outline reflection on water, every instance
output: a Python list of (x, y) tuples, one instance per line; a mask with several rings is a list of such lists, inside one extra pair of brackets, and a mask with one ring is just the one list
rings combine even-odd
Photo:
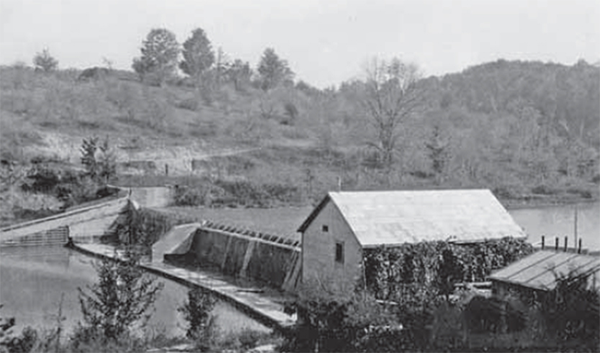
[(588, 248), (591, 250), (600, 250), (600, 202), (594, 202), (592, 203), (583, 203), (575, 205), (556, 206), (526, 209), (519, 209), (509, 211), (514, 220), (522, 227), (528, 235), (529, 241), (534, 244), (540, 241), (542, 234), (546, 236), (546, 244), (553, 246), (555, 237), (560, 237), (560, 245), (564, 247), (564, 237), (569, 236), (568, 243), (571, 248), (574, 244), (575, 220), (575, 209), (577, 209), (577, 230), (578, 238), (582, 239), (583, 248)]
[[(68, 330), (74, 327), (82, 318), (79, 305), (77, 288), (93, 284), (97, 277), (90, 257), (62, 247), (31, 247), (27, 248), (0, 248), (0, 303), (5, 305), (0, 310), (0, 317), (15, 317), (17, 322), (17, 333), (24, 326), (45, 327), (54, 327), (61, 297), (64, 293), (63, 305), (64, 327)], [(153, 329), (166, 329), (170, 335), (184, 335), (186, 322), (176, 310), (187, 298), (187, 288), (171, 281), (159, 278), (165, 285), (155, 304), (155, 310), (148, 324)], [(227, 303), (218, 302), (213, 313), (218, 316), (217, 322), (223, 331), (239, 331), (246, 327), (263, 331), (269, 329), (240, 312)]]

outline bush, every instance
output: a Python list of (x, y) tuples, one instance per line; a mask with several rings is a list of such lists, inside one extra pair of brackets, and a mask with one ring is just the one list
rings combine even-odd
[(94, 264), (98, 277), (98, 282), (90, 286), (85, 290), (78, 288), (80, 305), (85, 325), (78, 331), (83, 342), (99, 339), (105, 342), (118, 342), (122, 337), (127, 336), (131, 329), (133, 324), (138, 323), (144, 326), (150, 315), (145, 313), (153, 304), (163, 286), (154, 279), (147, 276), (139, 266), (139, 256), (130, 252), (127, 258), (122, 261), (115, 261), (108, 259), (104, 259)]
[(212, 188), (209, 186), (200, 185), (195, 187), (178, 187), (175, 194), (174, 201), (175, 205), (180, 206), (201, 206), (203, 205), (210, 206), (212, 202)]
[(294, 186), (283, 184), (258, 184), (247, 181), (232, 181), (218, 180), (215, 184), (226, 192), (226, 197), (233, 198), (237, 204), (247, 207), (270, 207), (277, 203), (290, 203), (300, 198), (300, 189)]
[(140, 245), (149, 248), (163, 235), (166, 234), (174, 225), (185, 223), (191, 221), (188, 219), (176, 219), (160, 212), (147, 209), (141, 209), (137, 210), (130, 208), (125, 219), (120, 222), (116, 230), (120, 244), (125, 245)]
[(290, 102), (288, 102), (284, 104), (284, 110), (287, 117), (287, 119), (282, 120), (281, 124), (288, 125), (294, 125), (294, 124), (299, 113), (298, 110), (294, 104)]
[(579, 346), (579, 350), (583, 349), (594, 351), (600, 349), (600, 312), (599, 308), (600, 296), (598, 289), (589, 286), (589, 273), (580, 273), (573, 271), (565, 276), (557, 276), (557, 286), (551, 291), (539, 302), (549, 334), (555, 337), (564, 344), (575, 344)]
[[(382, 247), (368, 250), (364, 254), (365, 271), (367, 288), (379, 299), (388, 299), (404, 285), (409, 284), (434, 285), (446, 294), (455, 282), (473, 282), (484, 281), (491, 271), (501, 268), (533, 252), (533, 247), (523, 239), (505, 238), (503, 239), (468, 245), (461, 245), (443, 242), (423, 242), (415, 244), (407, 244), (401, 247), (389, 248)], [(442, 255), (446, 252), (446, 258)]]
[(105, 336), (102, 330), (96, 327), (80, 326), (76, 328), (71, 336), (69, 346), (68, 344), (69, 351), (76, 353), (118, 352), (144, 352), (147, 350), (142, 339), (132, 336), (128, 331), (120, 332), (114, 337), (109, 338)]
[(463, 313), (467, 327), (470, 332), (484, 332), (501, 333), (521, 331), (526, 327), (526, 312), (523, 304), (513, 300), (494, 298), (488, 298), (481, 296), (475, 296), (469, 302), (464, 309)]
[(432, 321), (431, 308), (437, 305), (434, 292), (428, 290), (407, 292), (398, 296), (397, 305), (387, 305), (378, 303), (373, 296), (365, 293), (349, 293), (329, 288), (322, 289), (317, 285), (312, 285), (311, 289), (303, 288), (297, 300), (293, 303), (298, 315), (298, 322), (279, 348), (281, 351), (296, 352), (322, 351), (331, 352), (390, 352), (422, 350), (428, 346), (429, 331), (424, 327)]
[(207, 328), (212, 316), (211, 313), (216, 302), (215, 298), (207, 291), (203, 288), (197, 287), (188, 291), (188, 301), (183, 304), (178, 310), (180, 312), (184, 315), (184, 319), (189, 322), (189, 326), (186, 335), (188, 338), (197, 339), (201, 335), (201, 331)]
[(196, 344), (196, 348), (203, 352), (211, 350), (215, 344), (218, 332), (218, 328), (215, 322), (215, 318), (211, 313), (214, 308), (216, 301), (214, 297), (206, 290), (200, 287), (196, 287), (188, 291), (188, 300), (177, 310), (184, 315), (184, 318), (189, 324), (186, 334), (187, 337), (193, 340)]
[(531, 192), (535, 194), (548, 195), (552, 195), (556, 193), (556, 190), (546, 185), (540, 185), (533, 187), (531, 190)]
[(195, 111), (194, 112), (198, 110), (199, 106), (198, 100), (195, 98), (190, 98), (182, 100), (178, 104), (177, 102), (177, 107), (183, 109), (191, 111)]
[(31, 351), (38, 343), (38, 332), (33, 328), (28, 326), (22, 330), (21, 335), (9, 337), (4, 339), (0, 342), (0, 351), (4, 352), (4, 350), (9, 353), (27, 353)]

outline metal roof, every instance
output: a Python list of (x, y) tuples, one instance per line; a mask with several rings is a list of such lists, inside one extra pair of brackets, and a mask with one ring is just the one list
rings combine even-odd
[(330, 192), (305, 221), (298, 231), (304, 231), (320, 211), (329, 202), (333, 202), (339, 210), (363, 247), (374, 247), (382, 245), (398, 245), (417, 242), (446, 240), (460, 242), (473, 242), (510, 236), (515, 237), (526, 237), (524, 231), (517, 225), (509, 214), (489, 190), (432, 190), (424, 191)]
[(576, 274), (584, 274), (588, 273), (593, 274), (591, 280), (596, 288), (600, 288), (600, 257), (567, 252), (545, 251), (538, 251), (492, 274), (489, 278), (489, 280), (509, 283), (540, 290), (552, 290), (556, 285), (556, 280), (557, 276), (565, 276), (571, 271), (575, 271)]

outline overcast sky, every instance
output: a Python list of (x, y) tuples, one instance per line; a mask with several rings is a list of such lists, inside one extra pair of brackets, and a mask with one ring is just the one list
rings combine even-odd
[(498, 59), (551, 61), (570, 65), (581, 59), (594, 63), (600, 61), (600, 0), (292, 0), (177, 0), (163, 1), (141, 0), (0, 0), (0, 64), (11, 64), (19, 60), (30, 64), (35, 53), (47, 47), (58, 60), (60, 68), (102, 66), (104, 57), (111, 60), (116, 68), (130, 69), (133, 57), (139, 56), (141, 43), (151, 28), (164, 27), (174, 32), (181, 44), (197, 26), (204, 29), (215, 48), (220, 47), (232, 59), (239, 58), (255, 66), (265, 48), (273, 47), (280, 56), (288, 61), (297, 78), (319, 87), (334, 85), (359, 75), (364, 62), (374, 55), (386, 58), (396, 56), (419, 65), (426, 75), (438, 75), (460, 71), (469, 66)]

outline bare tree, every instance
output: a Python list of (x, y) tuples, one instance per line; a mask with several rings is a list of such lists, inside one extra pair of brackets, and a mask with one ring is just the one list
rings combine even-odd
[(364, 106), (376, 132), (376, 137), (374, 141), (370, 141), (369, 145), (377, 149), (381, 165), (389, 169), (393, 163), (393, 156), (402, 126), (410, 116), (416, 113), (423, 103), (423, 91), (417, 86), (417, 82), (421, 77), (418, 67), (413, 64), (404, 63), (399, 58), (394, 58), (388, 61), (377, 58), (372, 58), (365, 67), (366, 79)]

